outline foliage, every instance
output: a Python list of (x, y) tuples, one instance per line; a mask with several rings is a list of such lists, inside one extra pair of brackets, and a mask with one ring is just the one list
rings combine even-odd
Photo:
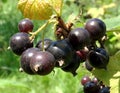
[[(0, 91), (1, 89), (0, 93), (22, 93), (20, 92), (29, 93), (40, 93), (38, 92), (45, 93), (70, 93), (68, 92), (77, 93), (82, 93), (82, 85), (80, 85), (80, 80), (82, 76), (86, 73), (87, 76), (88, 73), (90, 72), (88, 72), (82, 68), (82, 64), (81, 66), (77, 72), (80, 73), (75, 77), (73, 78), (72, 74), (63, 72), (63, 71), (59, 69), (55, 69), (55, 74), (53, 71), (52, 73), (48, 75), (43, 77), (44, 76), (34, 76), (33, 74), (33, 76), (23, 73), (17, 72), (19, 71), (14, 71), (8, 76), (7, 77), (3, 76), (3, 78), (1, 75), (0, 82), (1, 80), (0, 87)], [(81, 72), (82, 70), (82, 74)]]

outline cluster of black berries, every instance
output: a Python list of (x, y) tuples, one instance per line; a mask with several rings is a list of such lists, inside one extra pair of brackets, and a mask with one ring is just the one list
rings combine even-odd
[[(104, 37), (106, 37), (106, 26), (104, 22), (102, 20), (95, 18), (88, 20), (85, 25), (84, 28), (77, 28), (73, 29), (71, 28), (73, 24), (62, 24), (64, 23), (63, 20), (62, 21), (60, 17), (58, 17), (58, 25), (56, 25), (56, 29), (55, 34), (57, 38), (56, 41), (54, 41), (50, 39), (45, 38), (44, 40), (40, 40), (33, 48), (33, 41), (34, 41), (29, 34), (33, 29), (33, 24), (30, 19), (24, 19), (19, 22), (18, 27), (20, 32), (17, 33), (13, 35), (10, 39), (10, 47), (13, 52), (21, 57), (20, 61), (21, 67), (23, 71), (29, 74), (33, 74), (46, 75), (53, 71), (54, 67), (58, 67), (62, 69), (63, 71), (72, 73), (74, 77), (77, 74), (76, 71), (78, 68), (81, 62), (85, 62), (86, 68), (91, 71), (94, 68), (102, 69), (106, 69), (106, 67), (109, 61), (109, 56), (104, 47), (104, 41), (105, 41)], [(98, 43), (99, 45), (96, 44)]]
[(83, 86), (84, 93), (110, 93), (110, 87), (104, 85), (102, 81), (101, 81), (97, 78), (95, 77), (91, 79), (89, 76), (85, 76), (81, 79), (81, 83)]

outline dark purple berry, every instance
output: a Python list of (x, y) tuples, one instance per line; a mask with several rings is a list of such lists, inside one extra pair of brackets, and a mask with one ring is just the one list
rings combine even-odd
[(52, 43), (47, 50), (48, 51), (53, 54), (56, 60), (56, 67), (62, 67), (60, 68), (65, 67), (71, 62), (71, 60), (73, 55), (73, 51), (70, 45), (66, 39), (65, 40), (61, 40), (53, 42)]
[(93, 80), (90, 80), (97, 84), (100, 82), (98, 78), (95, 77), (91, 79)]
[(34, 57), (32, 57), (30, 62), (30, 66), (33, 72), (42, 76), (43, 75), (47, 75), (53, 71), (55, 64), (55, 59), (53, 55), (49, 52), (45, 51), (40, 51), (36, 53), (34, 53), (36, 54), (32, 56)]
[(75, 29), (74, 29), (69, 33), (68, 38), (71, 44), (75, 50), (77, 50), (84, 49), (82, 48), (89, 44), (90, 40), (90, 36), (87, 30), (83, 28), (77, 28)]
[(104, 88), (100, 89), (99, 93), (110, 93), (110, 87), (102, 87)]
[(21, 32), (14, 34), (10, 39), (10, 47), (13, 52), (18, 55), (21, 55), (23, 52), (24, 51), (29, 48), (32, 47), (33, 47), (33, 41), (32, 43), (29, 37), (29, 34), (22, 32)]
[(22, 20), (21, 20), (18, 25), (18, 28), (20, 32), (26, 32), (27, 33), (32, 31), (34, 26), (31, 20), (27, 18), (26, 18)]
[(80, 58), (76, 53), (76, 51), (73, 55), (72, 59), (69, 65), (65, 67), (62, 68), (63, 71), (72, 73), (73, 76), (76, 76), (77, 75), (76, 70), (79, 68), (81, 60)]
[(88, 82), (91, 81), (90, 77), (88, 76), (84, 76), (83, 78), (82, 76), (81, 83), (83, 85), (84, 85)]
[[(106, 69), (108, 68), (106, 68), (108, 63), (109, 63), (109, 56), (105, 49), (99, 48), (100, 49), (92, 50), (88, 53), (87, 59), (90, 65), (91, 65), (96, 68), (103, 69), (101, 68)], [(99, 51), (98, 52), (98, 50), (99, 50)]]
[(84, 93), (99, 93), (100, 87), (100, 86), (95, 83), (91, 81), (89, 81), (85, 83), (84, 88)]
[(32, 74), (30, 75), (35, 74), (31, 69), (30, 67), (30, 63), (31, 59), (33, 56), (34, 55), (40, 50), (37, 48), (30, 48), (26, 50), (22, 53), (20, 61), (21, 67), (25, 73), (26, 72), (28, 74)]
[(41, 50), (43, 50), (43, 45), (42, 47), (43, 42), (44, 42), (44, 49), (46, 50), (50, 45), (53, 41), (50, 39), (44, 39), (44, 40), (42, 43), (42, 40), (39, 41), (36, 45), (36, 47), (40, 49)]
[(109, 56), (106, 50), (102, 48), (96, 48), (95, 51), (103, 55), (109, 60)]
[(88, 20), (85, 25), (85, 29), (87, 29), (90, 34), (92, 40), (99, 40), (100, 39), (105, 35), (106, 31), (106, 25), (105, 24), (102, 20), (95, 18)]

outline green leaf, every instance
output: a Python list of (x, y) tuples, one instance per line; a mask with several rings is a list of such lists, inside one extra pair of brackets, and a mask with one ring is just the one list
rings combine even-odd
[(7, 86), (12, 86), (19, 87), (23, 88), (21, 87), (29, 89), (29, 87), (23, 83), (21, 82), (19, 82), (14, 79), (9, 79), (11, 80), (7, 79), (6, 80), (4, 79), (0, 79), (1, 84), (0, 82), (0, 88), (5, 88)]
[(104, 20), (104, 21), (107, 27), (107, 31), (110, 32), (114, 32), (112, 31), (119, 32), (120, 32), (120, 23), (119, 19), (120, 21), (120, 16), (116, 16), (118, 17), (114, 17), (107, 19)]
[(92, 71), (93, 74), (102, 81), (103, 81), (104, 84), (111, 87), (111, 92), (109, 93), (120, 93), (120, 51), (118, 52), (113, 56), (110, 57), (110, 59), (109, 63), (107, 67), (107, 70), (101, 69), (96, 69)]

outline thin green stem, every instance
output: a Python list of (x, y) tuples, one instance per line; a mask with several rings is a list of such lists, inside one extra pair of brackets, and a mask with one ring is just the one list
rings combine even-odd
[(111, 29), (106, 31), (108, 32), (106, 33), (116, 32), (120, 32), (120, 29)]
[(60, 17), (62, 13), (63, 0), (61, 0), (61, 5), (60, 3), (61, 7), (60, 5), (60, 11), (59, 12), (54, 8), (52, 4), (50, 4), (50, 5), (57, 16), (58, 17)]
[(110, 41), (113, 42), (120, 39), (120, 34), (115, 35), (112, 39), (111, 37)]
[(43, 31), (42, 34), (42, 51), (45, 51), (44, 45), (44, 41), (45, 31)]
[(59, 16), (63, 15), (62, 14), (62, 12), (63, 0), (61, 0), (60, 12), (60, 15)]
[(60, 14), (51, 6), (57, 16), (60, 16)]
[(36, 31), (32, 33), (29, 33), (33, 35), (29, 38), (32, 40), (33, 40), (38, 33), (40, 33), (40, 31), (41, 31), (51, 22), (49, 20), (44, 24)]

